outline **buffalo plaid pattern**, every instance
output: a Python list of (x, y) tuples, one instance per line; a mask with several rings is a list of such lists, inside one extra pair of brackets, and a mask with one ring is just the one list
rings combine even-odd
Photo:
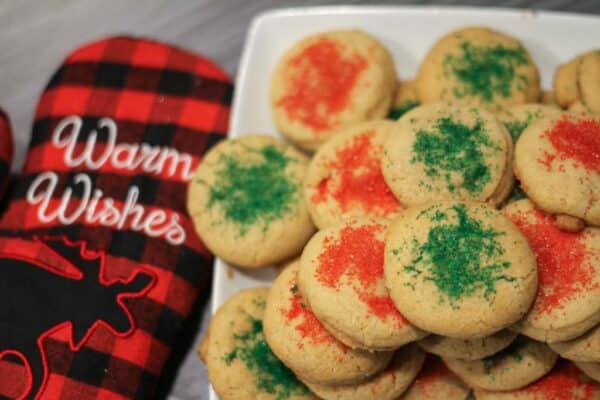
[[(0, 248), (23, 249), (30, 252), (43, 251), (43, 246), (35, 246), (35, 239), (27, 240), (36, 236), (63, 235), (72, 240), (84, 240), (90, 250), (102, 250), (106, 253), (107, 275), (126, 278), (141, 266), (154, 274), (157, 280), (146, 296), (127, 300), (126, 304), (135, 321), (135, 331), (126, 338), (115, 337), (109, 330), (97, 328), (78, 352), (71, 351), (68, 344), (70, 332), (66, 329), (56, 332), (44, 340), (43, 346), (48, 362), (48, 380), (37, 399), (115, 400), (152, 398), (161, 370), (180, 331), (181, 326), (198, 296), (207, 292), (211, 274), (212, 257), (196, 235), (186, 209), (187, 182), (178, 175), (115, 168), (107, 163), (95, 171), (82, 167), (72, 168), (65, 164), (63, 150), (52, 146), (51, 135), (58, 123), (67, 116), (76, 115), (82, 118), (82, 134), (77, 137), (83, 142), (103, 117), (111, 117), (118, 127), (117, 143), (141, 144), (169, 148), (191, 155), (193, 166), (197, 165), (206, 151), (226, 135), (232, 89), (229, 77), (211, 62), (196, 55), (158, 42), (128, 37), (113, 37), (89, 44), (73, 52), (55, 73), (42, 95), (37, 108), (29, 151), (22, 173), (12, 192), (8, 208), (0, 223)], [(176, 246), (160, 237), (151, 237), (136, 231), (92, 224), (81, 218), (68, 225), (41, 221), (26, 199), (27, 190), (38, 174), (52, 170), (59, 177), (54, 196), (59, 198), (70, 184), (73, 190), (70, 207), (76, 207), (83, 194), (71, 182), (78, 172), (86, 172), (95, 187), (116, 201), (124, 201), (130, 186), (135, 185), (140, 189), (138, 203), (149, 210), (159, 208), (177, 216), (186, 234), (185, 243)], [(25, 391), (27, 374), (21, 362), (8, 356), (0, 361), (0, 398), (18, 398)], [(95, 151), (101, 151), (106, 136), (99, 132)]]
[(6, 113), (0, 108), (0, 195), (3, 194), (7, 184), (13, 157), (14, 147), (11, 128), (9, 119)]

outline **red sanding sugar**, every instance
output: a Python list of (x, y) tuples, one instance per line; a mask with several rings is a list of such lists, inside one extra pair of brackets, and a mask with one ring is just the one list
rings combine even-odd
[(277, 105), (283, 107), (290, 119), (299, 121), (317, 131), (327, 130), (335, 127), (336, 121), (335, 114), (345, 110), (351, 103), (351, 94), (361, 73), (368, 67), (368, 61), (359, 54), (344, 55), (340, 44), (326, 38), (322, 38), (304, 49), (289, 61), (284, 72), (289, 85), (284, 96), (278, 100)]

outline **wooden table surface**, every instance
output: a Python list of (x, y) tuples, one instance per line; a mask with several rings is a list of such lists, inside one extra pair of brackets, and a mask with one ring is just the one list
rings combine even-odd
[[(234, 77), (248, 24), (255, 14), (270, 8), (324, 4), (355, 4), (372, 2), (351, 0), (340, 1), (225, 0), (27, 0), (1, 0), (0, 5), (0, 105), (10, 113), (15, 131), (17, 151), (14, 171), (20, 170), (29, 139), (32, 118), (37, 99), (51, 74), (68, 52), (81, 44), (105, 35), (124, 33), (149, 36), (176, 44), (204, 54), (222, 66)], [(176, 358), (169, 367), (158, 397), (173, 400), (208, 399), (208, 386), (204, 367), (192, 351), (186, 351), (197, 344), (209, 317), (206, 307), (199, 305), (187, 328), (187, 338), (182, 339), (176, 352)], [(600, 0), (467, 0), (458, 2), (453, 0), (431, 1), (416, 0), (412, 1), (378, 1), (377, 4), (406, 4), (471, 5), (541, 9), (600, 14)]]

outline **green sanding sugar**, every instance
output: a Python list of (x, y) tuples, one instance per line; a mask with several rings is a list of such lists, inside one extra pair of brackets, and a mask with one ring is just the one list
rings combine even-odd
[(296, 377), (293, 372), (284, 365), (273, 353), (264, 339), (262, 320), (251, 319), (251, 329), (242, 334), (233, 336), (236, 344), (235, 349), (228, 354), (224, 356), (224, 360), (227, 365), (231, 365), (234, 360), (239, 359), (246, 367), (249, 371), (255, 375), (257, 390), (274, 395), (277, 400), (283, 400), (288, 399), (292, 396), (300, 396), (309, 394), (308, 390)]
[(520, 337), (518, 337), (511, 345), (496, 353), (481, 360), (484, 366), (484, 370), (488, 375), (492, 374), (492, 370), (496, 367), (502, 363), (507, 359), (511, 359), (517, 362), (521, 362), (523, 358), (522, 352), (527, 344), (527, 340)]
[(538, 112), (533, 113), (527, 113), (525, 119), (521, 120), (517, 120), (505, 122), (504, 124), (508, 130), (514, 142), (516, 142), (519, 138), (523, 132), (531, 123), (535, 119), (541, 118), (541, 114)]
[(492, 47), (475, 45), (467, 40), (460, 45), (461, 50), (460, 54), (449, 54), (444, 58), (445, 73), (454, 75), (460, 85), (454, 88), (454, 93), (457, 97), (476, 96), (487, 102), (492, 102), (495, 96), (509, 97), (512, 93), (512, 87), (516, 80), (517, 88), (522, 88), (529, 81), (525, 75), (516, 75), (516, 67), (530, 63), (523, 47), (509, 48), (502, 45), (497, 45)]
[(520, 121), (515, 121), (507, 122), (504, 124), (508, 130), (512, 138), (515, 142), (521, 135), (523, 131), (527, 128), (530, 123), (530, 120), (524, 120)]
[(491, 141), (485, 129), (482, 121), (478, 120), (473, 128), (455, 121), (448, 117), (438, 119), (437, 124), (432, 131), (421, 130), (417, 132), (415, 141), (412, 147), (413, 156), (410, 163), (420, 162), (424, 165), (426, 175), (433, 178), (441, 177), (445, 179), (447, 188), (451, 192), (455, 192), (457, 184), (452, 181), (452, 174), (459, 174), (463, 180), (458, 185), (472, 193), (479, 193), (491, 179), (491, 173), (489, 167), (486, 163), (483, 151), (486, 147), (491, 151), (499, 151), (500, 147)]
[(394, 107), (391, 111), (388, 117), (389, 119), (393, 119), (396, 120), (403, 116), (406, 113), (416, 107), (421, 103), (412, 100), (408, 100), (398, 107)]
[(240, 234), (244, 235), (250, 226), (260, 222), (266, 230), (271, 222), (281, 218), (287, 213), (291, 211), (298, 197), (299, 185), (286, 172), (286, 168), (293, 160), (283, 154), (281, 150), (272, 145), (268, 145), (259, 149), (248, 149), (248, 151), (256, 152), (260, 159), (259, 161), (241, 160), (233, 156), (222, 155), (219, 161), (219, 168), (216, 173), (217, 180), (209, 189), (209, 195), (208, 208), (218, 204), (222, 207), (226, 219), (233, 222), (239, 226)]
[[(511, 265), (501, 258), (505, 251), (495, 238), (504, 234), (488, 227), (484, 227), (480, 221), (468, 215), (465, 204), (459, 204), (445, 210), (420, 216), (429, 218), (435, 225), (429, 232), (425, 244), (413, 239), (413, 254), (417, 254), (409, 266), (404, 267), (405, 271), (415, 277), (423, 276), (427, 280), (432, 281), (447, 298), (453, 307), (458, 308), (456, 301), (482, 290), (486, 300), (495, 291), (496, 282), (501, 280), (512, 281), (502, 272)], [(449, 221), (452, 213), (455, 217), (455, 222)]]

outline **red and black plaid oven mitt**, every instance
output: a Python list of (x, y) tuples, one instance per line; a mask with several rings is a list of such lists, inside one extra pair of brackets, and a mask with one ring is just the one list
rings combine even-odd
[(4, 194), (9, 178), (11, 165), (14, 153), (14, 146), (10, 122), (6, 113), (0, 108), (0, 197)]
[[(212, 258), (195, 233), (185, 207), (187, 184), (206, 150), (226, 135), (232, 86), (227, 75), (214, 64), (194, 54), (157, 42), (126, 37), (113, 37), (84, 46), (72, 53), (53, 75), (38, 104), (27, 161), (14, 187), (0, 225), (0, 398), (89, 400), (151, 399), (167, 358), (196, 299), (207, 292), (210, 281)], [(8, 125), (0, 123), (0, 149), (3, 129)]]

